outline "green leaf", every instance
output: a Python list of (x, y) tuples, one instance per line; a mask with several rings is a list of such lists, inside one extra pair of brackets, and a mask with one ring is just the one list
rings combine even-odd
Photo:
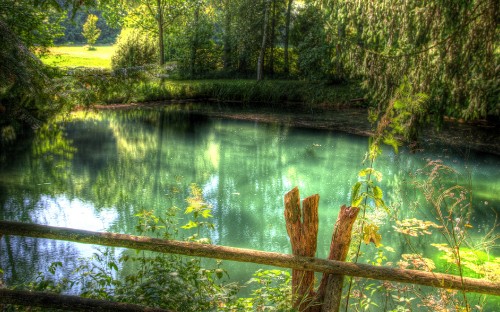
[(382, 179), (382, 173), (372, 168), (366, 168), (362, 170), (357, 174), (361, 177), (370, 176), (368, 175), (373, 176), (375, 177), (377, 181), (381, 181)]
[(185, 229), (189, 229), (193, 228), (198, 227), (198, 223), (194, 222), (195, 221), (190, 220), (187, 224), (181, 227), (181, 228)]
[(111, 262), (109, 263), (108, 264), (108, 265), (110, 269), (115, 269), (113, 270), (118, 271), (118, 267), (115, 262)]
[(394, 152), (397, 154), (399, 150), (400, 149), (398, 149), (401, 144), (399, 141), (394, 138), (395, 137), (389, 136), (391, 137), (384, 138), (384, 143), (393, 147)]
[(380, 199), (375, 199), (375, 204), (377, 208), (382, 208), (388, 213), (390, 212), (388, 207), (386, 205), (384, 200)]
[(375, 199), (382, 199), (383, 195), (383, 192), (381, 188), (377, 186), (376, 185), (373, 189), (373, 195)]
[(367, 195), (366, 193), (362, 193), (358, 198), (353, 198), (352, 203), (351, 201), (351, 206), (354, 207), (359, 207), (359, 206), (364, 199), (364, 197), (365, 199)]
[(353, 207), (357, 207), (354, 204), (357, 199), (359, 195), (359, 191), (362, 185), (362, 183), (361, 182), (357, 182), (352, 188), (351, 202), (351, 206)]
[(218, 279), (221, 279), (223, 276), (224, 271), (221, 269), (216, 269), (215, 272)]
[(363, 177), (371, 174), (374, 170), (373, 168), (366, 168), (362, 170), (357, 174), (361, 177)]
[(63, 267), (62, 262), (54, 262), (49, 266), (48, 270), (51, 274), (55, 274), (55, 272), (58, 266), (59, 267)]
[(395, 100), (394, 103), (394, 108), (397, 109), (403, 108), (405, 107), (405, 103), (403, 101), (399, 100)]
[(202, 217), (206, 219), (207, 218), (213, 217), (212, 216), (210, 212), (212, 212), (208, 209), (204, 210), (203, 210), (201, 214)]

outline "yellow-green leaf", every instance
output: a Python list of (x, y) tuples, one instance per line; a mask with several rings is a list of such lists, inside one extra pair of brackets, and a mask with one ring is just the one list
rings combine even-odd
[(352, 207), (357, 207), (357, 205), (355, 204), (358, 200), (359, 196), (359, 191), (362, 185), (362, 183), (361, 182), (357, 182), (353, 187), (352, 189), (351, 204)]
[(357, 174), (361, 177), (362, 177), (366, 176), (370, 174), (375, 170), (373, 168), (366, 168), (362, 170)]
[(201, 216), (206, 219), (207, 218), (208, 218), (212, 217), (211, 213), (209, 212), (212, 212), (208, 209), (206, 209), (202, 211)]
[(382, 199), (383, 195), (383, 193), (381, 188), (377, 186), (376, 185), (373, 189), (373, 195), (375, 199)]
[(351, 200), (351, 206), (354, 207), (359, 207), (359, 206), (363, 200), (366, 196), (366, 193), (362, 193), (361, 195), (356, 198), (353, 198), (352, 202)]
[(194, 222), (191, 219), (187, 224), (181, 227), (181, 228), (185, 229), (189, 229), (193, 228), (198, 227), (198, 223)]
[(363, 230), (363, 239), (366, 244), (369, 244), (370, 242), (374, 243), (376, 247), (379, 247), (381, 243), (381, 239), (382, 239), (381, 235), (378, 233), (379, 227), (373, 224), (366, 224)]

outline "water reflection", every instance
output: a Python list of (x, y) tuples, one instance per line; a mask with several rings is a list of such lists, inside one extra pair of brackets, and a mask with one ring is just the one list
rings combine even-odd
[[(117, 112), (75, 113), (70, 121), (48, 124), (31, 142), (31, 148), (24, 150), (0, 170), (0, 219), (135, 234), (136, 214), (145, 209), (162, 216), (169, 207), (185, 208), (191, 182), (196, 183), (202, 188), (204, 196), (213, 207), (215, 230), (205, 234), (216, 244), (270, 251), (290, 252), (283, 216), (283, 194), (298, 185), (303, 197), (316, 193), (320, 193), (320, 215), (318, 257), (326, 257), (338, 209), (343, 204), (348, 203), (351, 187), (357, 180), (357, 172), (365, 166), (361, 163), (367, 148), (367, 139), (340, 133), (292, 128), (279, 124), (264, 124), (216, 119), (193, 113), (172, 111), (166, 109), (146, 110), (137, 109)], [(474, 233), (479, 236), (491, 230), (491, 208), (497, 209), (500, 201), (499, 158), (482, 155), (457, 156), (455, 152), (438, 150), (412, 155), (403, 150), (397, 155), (387, 147), (376, 165), (384, 175), (383, 185), (386, 201), (401, 208), (401, 215), (415, 211), (431, 219), (424, 207), (413, 204), (418, 194), (411, 182), (410, 173), (424, 166), (428, 158), (441, 158), (447, 163), (460, 169), (468, 167), (472, 181), (475, 207), (473, 219)], [(70, 268), (75, 258), (92, 252), (93, 248), (69, 243), (6, 236), (0, 242), (0, 264), (6, 273), (7, 283), (14, 284), (45, 268), (51, 261), (64, 261)], [(411, 252), (410, 247), (388, 225), (383, 231), (383, 244), (399, 248), (393, 256), (396, 260), (401, 252)], [(231, 278), (244, 281), (256, 270), (257, 265), (228, 265)], [(416, 248), (432, 254), (425, 237), (413, 241)], [(180, 231), (180, 239), (190, 236), (190, 231)], [(373, 246), (363, 246), (366, 253), (374, 252)], [(180, 224), (184, 224), (186, 216), (179, 214)]]

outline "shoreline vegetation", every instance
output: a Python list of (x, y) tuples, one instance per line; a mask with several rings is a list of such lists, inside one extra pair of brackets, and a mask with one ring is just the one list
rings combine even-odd
[[(97, 46), (97, 51), (87, 51), (83, 45), (55, 47), (52, 51), (61, 55), (61, 62), (72, 65), (67, 67), (55, 67), (56, 71), (63, 72), (59, 79), (74, 87), (71, 91), (75, 102), (83, 103), (75, 108), (115, 109), (134, 108), (168, 105), (197, 103), (196, 111), (216, 117), (265, 122), (278, 122), (292, 126), (345, 132), (368, 137), (373, 134), (371, 125), (368, 119), (368, 112), (371, 105), (358, 82), (329, 83), (322, 81), (311, 81), (268, 79), (261, 81), (248, 78), (240, 79), (218, 78), (183, 80), (176, 77), (175, 64), (167, 64), (164, 71), (155, 66), (146, 66), (113, 71), (110, 67), (93, 66), (98, 62), (92, 61), (81, 66), (81, 55), (98, 58), (100, 53), (107, 55), (113, 50), (113, 46)], [(443, 144), (465, 150), (473, 150), (500, 155), (500, 130), (497, 123), (484, 120), (469, 122), (453, 118), (445, 118), (439, 130), (429, 127), (423, 131), (422, 136), (429, 144)], [(51, 65), (50, 56), (42, 59), (46, 65)]]
[[(136, 108), (178, 104), (198, 103), (196, 110), (214, 117), (265, 122), (278, 122), (293, 126), (345, 132), (356, 135), (367, 136), (373, 135), (373, 128), (368, 120), (369, 110), (372, 105), (368, 100), (358, 81), (335, 83), (316, 81), (269, 79), (258, 81), (248, 78), (236, 79), (220, 78), (184, 80), (176, 76), (175, 64), (167, 64), (164, 71), (155, 66), (145, 66), (112, 71), (110, 67), (97, 65), (104, 55), (111, 55), (114, 46), (97, 46), (95, 51), (88, 51), (81, 45), (52, 47), (50, 54), (42, 59), (44, 63), (62, 74), (58, 79), (72, 85), (71, 93), (74, 101), (82, 103), (75, 108), (115, 109)], [(445, 117), (439, 129), (425, 128), (422, 134), (422, 139), (431, 144), (442, 144), (461, 149), (473, 150), (500, 155), (500, 133), (497, 123), (485, 120), (466, 122), (460, 119)], [(56, 58), (60, 59), (60, 63), (55, 64), (52, 54), (56, 54)], [(86, 63), (82, 64), (82, 60), (90, 60)], [(62, 64), (69, 64), (65, 68)]]

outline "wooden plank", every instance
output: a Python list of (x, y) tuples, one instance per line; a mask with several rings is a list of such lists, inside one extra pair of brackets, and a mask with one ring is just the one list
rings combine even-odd
[(381, 266), (375, 266), (358, 263), (353, 263), (276, 253), (230, 247), (153, 238), (114, 233), (105, 233), (57, 227), (6, 221), (0, 221), (0, 235), (13, 235), (63, 240), (89, 244), (136, 249), (178, 254), (197, 257), (203, 257), (243, 262), (249, 262), (287, 268), (328, 273), (333, 273), (366, 278), (422, 285), (448, 289), (454, 289), (500, 296), (500, 284), (479, 279), (467, 278), (458, 276), (447, 274), (410, 270)]

